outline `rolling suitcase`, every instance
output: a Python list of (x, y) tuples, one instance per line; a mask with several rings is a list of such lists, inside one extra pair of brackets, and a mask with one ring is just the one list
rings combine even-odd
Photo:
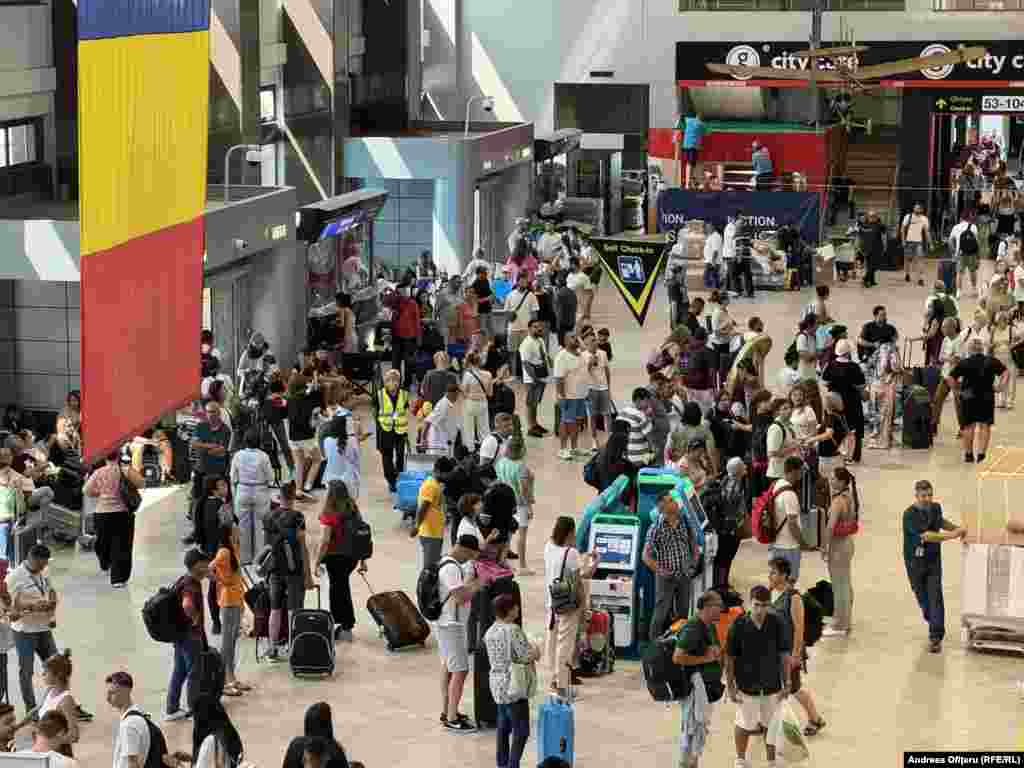
[(330, 612), (321, 608), (321, 593), (318, 585), (317, 590), (318, 609), (302, 609), (292, 614), (290, 627), (291, 647), (289, 662), (292, 673), (296, 676), (329, 676), (333, 674), (335, 663), (334, 621)]
[(493, 698), (490, 686), (490, 666), (488, 654), (486, 648), (481, 644), (473, 653), (473, 717), (478, 729), (488, 729), (495, 728), (497, 724), (497, 706)]
[[(570, 701), (554, 695), (548, 695), (539, 707), (537, 723), (537, 765), (550, 757), (558, 757), (570, 766), (574, 766), (575, 715), (574, 704)], [(571, 698), (571, 687), (569, 693)]]
[(220, 651), (206, 644), (195, 660), (188, 675), (187, 700), (189, 709), (194, 711), (199, 697), (208, 696), (219, 700), (223, 695), (225, 683), (225, 667)]
[(266, 640), (269, 644), (269, 631), (270, 597), (269, 588), (264, 580), (256, 580), (251, 577), (244, 566), (241, 569), (245, 590), (243, 598), (245, 603), (253, 614), (253, 625), (249, 635), (256, 640), (256, 661), (260, 662), (260, 639)]
[(365, 576), (361, 575), (371, 594), (365, 606), (378, 627), (380, 635), (384, 637), (389, 651), (395, 651), (415, 645), (425, 646), (426, 641), (430, 634), (430, 626), (409, 597), (402, 591), (375, 593)]
[(397, 508), (407, 515), (415, 514), (417, 510), (418, 496), (421, 485), (429, 477), (429, 472), (422, 470), (411, 470), (407, 469), (400, 474), (397, 481)]
[(931, 400), (926, 389), (920, 386), (911, 386), (903, 405), (902, 445), (906, 448), (915, 449), (926, 449), (931, 447)]
[(145, 483), (145, 488), (153, 488), (161, 486), (162, 474), (160, 466), (160, 457), (158, 449), (154, 446), (146, 445), (142, 449), (142, 473)]

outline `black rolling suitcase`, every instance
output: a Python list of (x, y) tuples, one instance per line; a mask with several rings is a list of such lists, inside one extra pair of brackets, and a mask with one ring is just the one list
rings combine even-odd
[(903, 412), (902, 443), (904, 448), (917, 449), (926, 449), (931, 447), (931, 399), (926, 388), (919, 386), (911, 386), (904, 401)]
[(473, 654), (473, 685), (474, 713), (473, 717), (478, 729), (484, 729), (495, 728), (497, 724), (497, 706), (493, 698), (490, 686), (490, 664), (486, 648), (481, 644)]
[(142, 449), (142, 473), (145, 483), (145, 488), (151, 488), (160, 487), (162, 483), (162, 474), (160, 464), (160, 455), (158, 450), (155, 446), (145, 445)]
[(289, 660), (292, 673), (297, 676), (329, 676), (333, 674), (335, 666), (335, 626), (331, 613), (321, 608), (320, 589), (317, 585), (318, 609), (302, 609), (292, 614), (290, 627), (291, 649)]

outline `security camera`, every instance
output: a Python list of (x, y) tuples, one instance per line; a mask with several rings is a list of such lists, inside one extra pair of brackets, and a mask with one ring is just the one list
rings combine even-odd
[(262, 162), (262, 153), (258, 150), (248, 150), (245, 156), (246, 162), (251, 166), (260, 166)]
[(482, 107), (484, 111), (489, 113), (493, 111), (495, 106), (495, 102), (493, 98), (489, 97), (482, 101)]
[(247, 241), (243, 239), (237, 238), (233, 240), (233, 244), (236, 250), (240, 251), (244, 251), (249, 245)]

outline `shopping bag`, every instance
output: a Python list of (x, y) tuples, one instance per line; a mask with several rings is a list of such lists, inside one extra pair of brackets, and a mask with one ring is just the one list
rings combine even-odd
[(806, 763), (810, 762), (810, 749), (806, 738), (802, 733), (800, 721), (793, 711), (788, 698), (781, 702), (768, 728), (767, 739), (767, 744), (774, 745), (777, 757), (781, 757), (787, 765)]

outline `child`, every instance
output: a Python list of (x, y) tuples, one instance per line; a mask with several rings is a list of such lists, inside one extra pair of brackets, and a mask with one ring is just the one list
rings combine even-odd
[(598, 343), (598, 349), (604, 351), (610, 363), (613, 359), (612, 347), (610, 341), (610, 330), (607, 328), (602, 328), (597, 331)]

